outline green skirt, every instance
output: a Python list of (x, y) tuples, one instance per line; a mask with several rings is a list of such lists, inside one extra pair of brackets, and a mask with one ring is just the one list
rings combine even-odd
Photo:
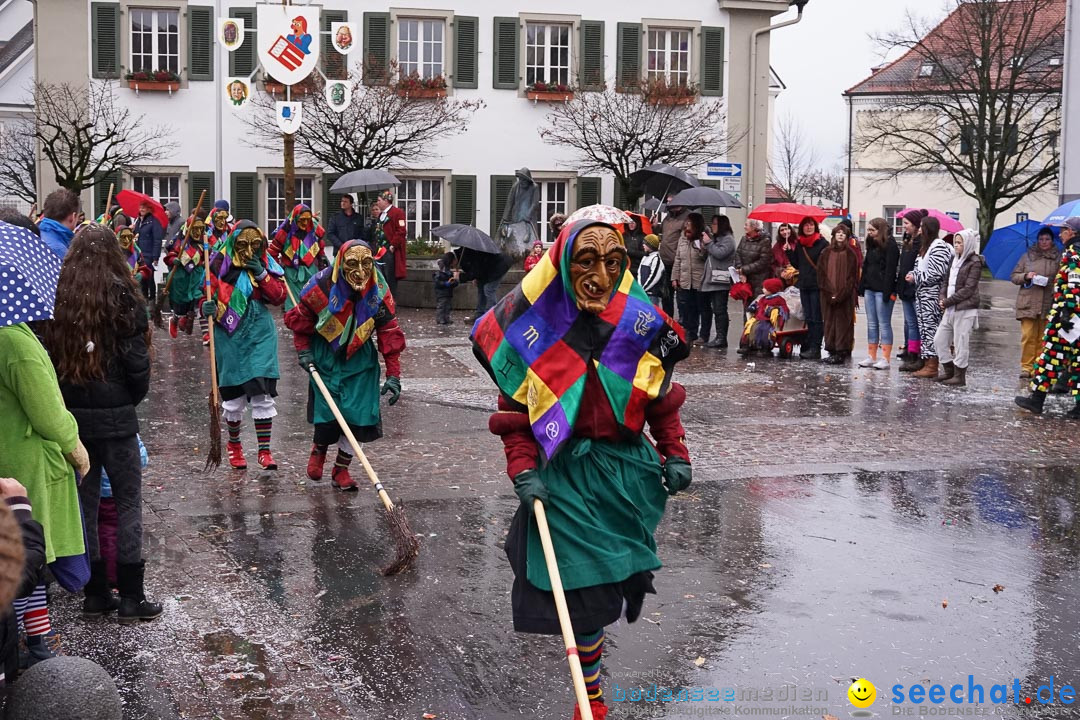
[(203, 266), (199, 265), (195, 267), (189, 272), (183, 268), (179, 268), (173, 271), (173, 275), (169, 289), (169, 294), (171, 302), (182, 304), (186, 304), (205, 299), (205, 290), (204, 283), (205, 271)]
[[(321, 335), (316, 334), (312, 339), (311, 348), (319, 374), (346, 421), (349, 425), (362, 427), (377, 426), (380, 421), (380, 387), (381, 369), (374, 338), (370, 338), (347, 360), (344, 353), (335, 353)], [(308, 420), (316, 424), (337, 422), (335, 417), (312, 379), (310, 379), (314, 410)]]
[(302, 264), (296, 268), (289, 266), (283, 267), (285, 281), (292, 292), (291, 296), (286, 298), (285, 307), (286, 312), (294, 307), (293, 297), (299, 299), (308, 281), (319, 272), (317, 265), (306, 266)]
[[(259, 379), (280, 379), (278, 356), (277, 330), (270, 312), (260, 301), (253, 300), (248, 303), (246, 311), (237, 329), (231, 336), (219, 325), (214, 325), (216, 355), (219, 387), (243, 386), (249, 381)], [(223, 392), (223, 397), (228, 398)]]

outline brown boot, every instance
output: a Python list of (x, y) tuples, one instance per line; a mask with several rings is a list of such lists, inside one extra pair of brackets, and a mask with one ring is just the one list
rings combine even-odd
[(966, 387), (966, 368), (962, 368), (956, 367), (954, 376), (950, 379), (942, 382), (942, 385), (954, 387)]
[(937, 382), (942, 383), (953, 378), (956, 372), (956, 368), (953, 362), (946, 362), (941, 365), (942, 374), (933, 379)]
[(937, 357), (931, 357), (926, 359), (925, 363), (923, 368), (913, 374), (913, 377), (931, 379), (933, 379), (937, 377), (939, 369), (939, 361)]

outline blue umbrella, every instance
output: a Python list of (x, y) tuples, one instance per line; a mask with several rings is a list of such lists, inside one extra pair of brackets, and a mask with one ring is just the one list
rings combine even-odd
[(1078, 199), (1064, 204), (1053, 211), (1045, 218), (1044, 223), (1050, 225), (1062, 226), (1069, 217), (1080, 216), (1080, 199)]
[[(995, 230), (985, 248), (983, 255), (992, 274), (996, 279), (1009, 280), (1013, 270), (1020, 259), (1036, 241), (1039, 230), (1048, 226), (1029, 220)], [(1059, 228), (1051, 226), (1059, 250), (1064, 249), (1057, 237), (1059, 233)]]
[(60, 261), (47, 245), (30, 230), (0, 221), (0, 327), (26, 322), (49, 319), (53, 317), (56, 290), (61, 266)]

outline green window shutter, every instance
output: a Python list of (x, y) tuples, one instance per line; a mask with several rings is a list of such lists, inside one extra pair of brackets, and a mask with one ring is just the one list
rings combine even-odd
[(622, 184), (621, 184), (616, 177), (614, 184), (614, 206), (620, 209), (626, 210), (631, 209), (629, 206), (629, 202), (627, 197), (623, 190)]
[(194, 212), (202, 191), (206, 190), (206, 194), (199, 212), (204, 215), (213, 205), (215, 198), (215, 172), (188, 172), (189, 200), (188, 215)]
[(724, 92), (723, 80), (724, 76), (725, 48), (725, 27), (703, 27), (701, 31), (700, 54), (700, 95), (705, 96), (723, 96)]
[(491, 221), (489, 233), (493, 238), (496, 234), (508, 199), (515, 180), (515, 175), (492, 175), (490, 179), (491, 187)]
[(514, 17), (494, 17), (493, 87), (497, 89), (517, 89), (519, 85), (518, 50), (519, 34), (519, 20)]
[[(332, 193), (330, 189), (340, 176), (340, 173), (324, 173), (322, 177), (323, 201), (322, 213), (319, 219), (320, 223), (325, 226), (332, 215), (340, 210), (340, 201), (344, 193)], [(358, 210), (354, 205), (354, 211)], [(336, 53), (337, 51), (331, 50)]]
[(345, 80), (348, 75), (347, 55), (342, 54), (335, 50), (333, 43), (333, 37), (331, 33), (332, 23), (338, 23), (347, 22), (348, 18), (347, 10), (324, 10), (321, 14), (321, 23), (323, 32), (321, 53), (323, 71), (328, 79)]
[(582, 91), (603, 91), (605, 87), (604, 46), (604, 33), (605, 23), (601, 21), (581, 21), (580, 26), (580, 69), (579, 86)]
[(122, 188), (122, 173), (119, 171), (114, 171), (110, 173), (105, 173), (97, 175), (95, 180), (94, 197), (93, 220), (100, 216), (107, 210), (106, 205), (110, 188), (112, 185), (113, 195), (112, 205), (116, 205), (115, 196)]
[(473, 17), (455, 16), (453, 21), (454, 29), (454, 69), (453, 86), (457, 88), (474, 89), (478, 88), (478, 48), (479, 18)]
[(601, 203), (601, 178), (597, 177), (579, 177), (577, 180), (577, 186), (576, 209), (577, 209)]
[(476, 192), (477, 178), (473, 175), (452, 175), (451, 180), (451, 223), (476, 226)]
[(259, 206), (258, 187), (259, 183), (257, 173), (245, 172), (232, 172), (230, 180), (230, 189), (231, 211), (234, 218), (238, 220), (247, 219), (259, 224)]
[(620, 92), (636, 92), (642, 80), (641, 47), (642, 33), (642, 27), (640, 23), (618, 23), (617, 32), (616, 90)]
[(363, 82), (367, 85), (384, 85), (389, 83), (389, 77), (391, 32), (390, 14), (379, 12), (364, 12), (363, 17)]
[(93, 38), (92, 77), (97, 78), (115, 79), (120, 77), (120, 5), (116, 3), (100, 2), (91, 2), (91, 19)]
[(212, 81), (214, 72), (214, 56), (212, 39), (214, 31), (214, 7), (189, 5), (188, 10), (188, 79), (194, 81)]
[(257, 52), (256, 13), (254, 8), (248, 7), (232, 7), (229, 11), (229, 17), (243, 18), (245, 26), (245, 38), (242, 45), (237, 49), (229, 53), (229, 74), (234, 77), (249, 77), (255, 70), (257, 63)]

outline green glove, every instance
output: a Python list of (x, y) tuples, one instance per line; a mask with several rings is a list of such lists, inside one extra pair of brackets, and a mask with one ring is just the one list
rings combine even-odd
[(399, 378), (393, 376), (389, 376), (382, 387), (380, 395), (392, 394), (387, 403), (391, 406), (395, 404), (401, 395), (401, 386)]
[(691, 484), (692, 476), (692, 469), (690, 463), (678, 457), (669, 457), (663, 467), (664, 483), (668, 491), (669, 495), (675, 495), (680, 491), (684, 490)]
[(300, 367), (306, 372), (308, 372), (310, 367), (311, 366), (315, 365), (314, 353), (310, 349), (298, 350), (298, 358)]
[(531, 514), (533, 506), (532, 499), (537, 499), (546, 504), (549, 498), (547, 489), (536, 470), (525, 470), (514, 477), (513, 481), (515, 493)]
[(183, 266), (183, 262), (178, 256), (177, 258), (173, 260), (171, 264), (173, 268), (180, 268)]
[(245, 263), (245, 269), (249, 271), (258, 278), (261, 275), (266, 272), (261, 262), (257, 258), (252, 258)]
[(207, 300), (202, 303), (201, 309), (204, 317), (211, 318), (216, 316), (217, 308), (217, 303), (212, 300)]

